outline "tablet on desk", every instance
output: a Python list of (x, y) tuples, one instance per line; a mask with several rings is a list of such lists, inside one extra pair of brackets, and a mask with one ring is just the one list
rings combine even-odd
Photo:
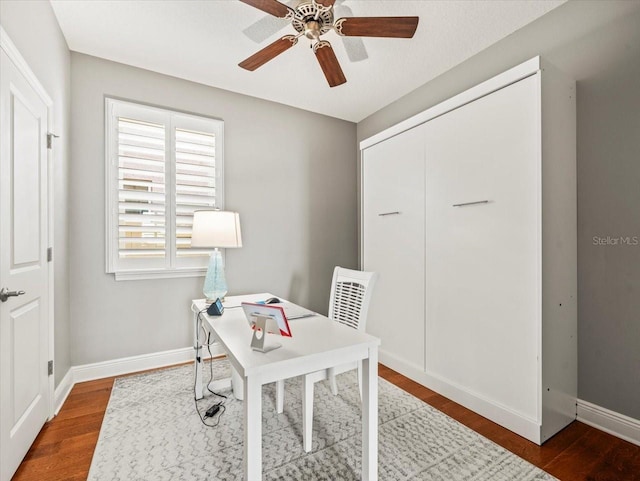
[(270, 305), (244, 302), (241, 304), (247, 319), (252, 328), (255, 328), (256, 319), (260, 317), (269, 319), (274, 321), (276, 325), (266, 326), (266, 332), (267, 332), (287, 337), (292, 337), (291, 331), (288, 322), (287, 316), (284, 309), (281, 305), (275, 304)]

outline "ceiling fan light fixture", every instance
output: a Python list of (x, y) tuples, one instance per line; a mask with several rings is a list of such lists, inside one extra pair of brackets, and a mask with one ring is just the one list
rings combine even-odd
[(321, 27), (320, 23), (314, 20), (309, 20), (311, 21), (306, 22), (304, 28), (304, 34), (308, 39), (315, 40), (319, 39), (321, 32)]

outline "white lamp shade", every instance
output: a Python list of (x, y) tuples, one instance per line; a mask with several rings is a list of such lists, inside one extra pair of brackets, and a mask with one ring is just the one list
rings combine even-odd
[(210, 210), (200, 210), (194, 212), (191, 242), (191, 247), (206, 248), (231, 248), (242, 247), (241, 231), (240, 227), (239, 214), (235, 212)]

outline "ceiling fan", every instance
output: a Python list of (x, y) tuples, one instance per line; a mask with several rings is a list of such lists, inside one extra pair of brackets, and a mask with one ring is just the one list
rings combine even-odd
[(286, 35), (241, 62), (239, 66), (252, 72), (296, 44), (302, 35), (311, 40), (314, 53), (330, 86), (334, 87), (345, 83), (346, 79), (330, 43), (319, 38), (331, 30), (342, 36), (386, 37), (399, 38), (412, 38), (418, 25), (419, 17), (345, 17), (334, 20), (333, 6), (336, 0), (311, 0), (303, 1), (294, 9), (276, 0), (241, 0), (242, 2), (259, 9), (276, 17), (288, 19), (298, 33), (294, 35)]
[[(242, 30), (243, 34), (255, 43), (260, 44), (270, 38), (276, 33), (281, 30), (286, 26), (290, 26), (290, 21), (284, 18), (276, 17), (272, 15), (266, 15)], [(368, 54), (362, 37), (352, 37), (342, 36), (340, 39), (348, 58), (352, 62), (359, 62), (368, 59)], [(353, 5), (363, 0), (335, 0), (333, 7), (334, 17), (338, 16), (351, 17), (355, 16), (349, 4)], [(294, 6), (299, 4), (301, 0), (278, 0), (289, 6), (295, 8)]]

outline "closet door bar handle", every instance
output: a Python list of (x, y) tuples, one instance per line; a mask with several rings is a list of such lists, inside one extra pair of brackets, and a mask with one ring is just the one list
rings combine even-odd
[(391, 212), (381, 213), (377, 215), (379, 216), (385, 216), (394, 215), (398, 215), (401, 213), (398, 211), (393, 211), (395, 212)]
[(483, 201), (466, 202), (468, 203), (453, 204), (453, 207), (459, 207), (473, 205), (481, 204), (485, 204), (489, 203), (489, 200), (481, 200)]

